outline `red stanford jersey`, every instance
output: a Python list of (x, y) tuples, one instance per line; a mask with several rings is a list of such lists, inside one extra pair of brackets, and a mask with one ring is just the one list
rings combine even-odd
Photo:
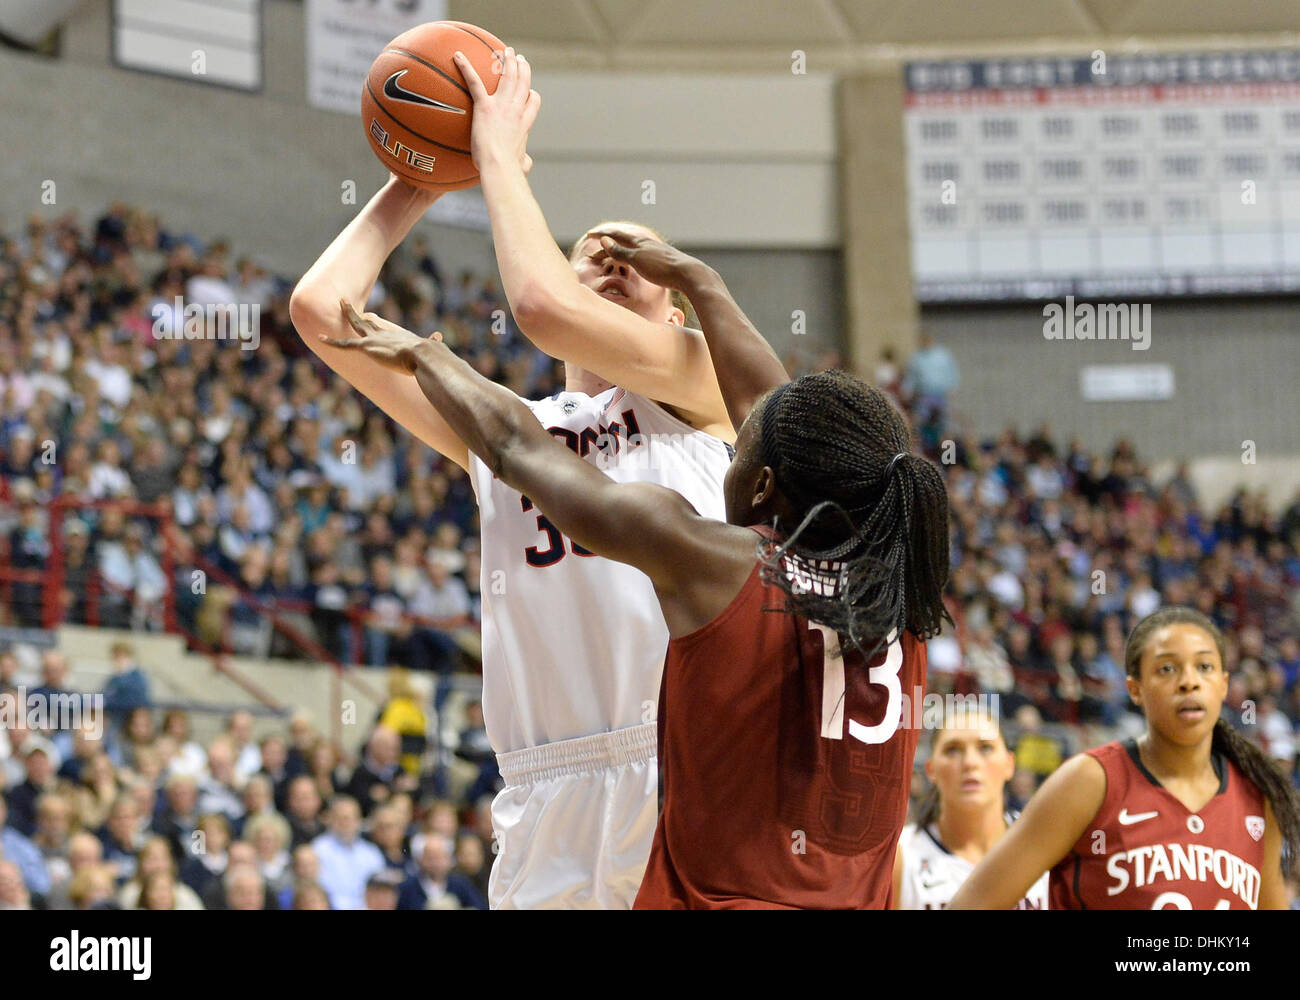
[[(762, 580), (757, 569), (720, 616), (694, 632), (669, 642), (660, 693), (658, 739), (664, 801), (636, 908), (886, 908), (891, 888), (895, 847), (905, 820), (918, 731), (902, 724), (903, 693), (925, 688), (926, 646), (909, 632), (877, 655), (869, 669), (861, 653), (827, 658), (822, 627), (785, 612), (785, 593)], [(839, 640), (831, 633), (832, 652)]]
[(1197, 813), (1192, 813), (1151, 775), (1140, 759), (1136, 742), (1112, 743), (1086, 751), (1104, 766), (1107, 792), (1100, 809), (1069, 855), (1050, 871), (1050, 905), (1052, 909), (1257, 909), (1261, 884), (1265, 806), (1261, 792), (1230, 760), (1216, 753), (1212, 761), (1220, 780), (1219, 792)]

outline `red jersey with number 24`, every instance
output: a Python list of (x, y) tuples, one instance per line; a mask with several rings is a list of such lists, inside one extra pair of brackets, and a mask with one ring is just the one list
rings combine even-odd
[(840, 641), (831, 630), (784, 611), (786, 594), (761, 578), (757, 565), (740, 592), (717, 618), (694, 632), (669, 642), (659, 700), (658, 739), (664, 801), (636, 908), (885, 908), (888, 903), (896, 843), (905, 821), (918, 733), (903, 710), (903, 694), (925, 689), (926, 648), (911, 632), (890, 643), (867, 664), (860, 652), (834, 657)]
[(1070, 853), (1050, 871), (1050, 908), (1059, 909), (1257, 909), (1264, 853), (1265, 807), (1262, 793), (1227, 757), (1216, 753), (1211, 760), (1220, 779), (1219, 791), (1195, 814), (1158, 782), (1141, 761), (1135, 740), (1111, 743), (1086, 751), (1104, 766), (1107, 794), (1095, 817)]

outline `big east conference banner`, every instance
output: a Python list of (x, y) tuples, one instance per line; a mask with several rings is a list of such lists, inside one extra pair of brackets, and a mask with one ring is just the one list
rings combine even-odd
[(1300, 291), (1300, 51), (1121, 54), (1098, 51), (1086, 56), (908, 63), (905, 68), (905, 132), (914, 279), (921, 301), (1044, 299), (1076, 296), (1253, 294)]

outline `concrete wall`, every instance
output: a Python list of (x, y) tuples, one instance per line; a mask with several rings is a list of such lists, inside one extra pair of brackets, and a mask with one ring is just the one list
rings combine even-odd
[[(1105, 448), (1120, 436), (1132, 439), (1146, 459), (1217, 455), (1241, 457), (1242, 441), (1254, 440), (1259, 458), (1300, 454), (1300, 397), (1294, 384), (1300, 368), (1300, 302), (1280, 300), (1265, 302), (1158, 302), (1153, 305), (1151, 347), (1137, 352), (1126, 342), (1047, 341), (1043, 335), (1043, 312), (1035, 308), (926, 309), (921, 324), (952, 350), (962, 368), (962, 384), (953, 401), (975, 431), (991, 435), (1008, 424), (1026, 430), (1046, 421), (1060, 437), (1077, 436), (1091, 448)], [(1175, 374), (1175, 397), (1167, 402), (1085, 403), (1079, 392), (1079, 367), (1084, 364), (1170, 364)]]

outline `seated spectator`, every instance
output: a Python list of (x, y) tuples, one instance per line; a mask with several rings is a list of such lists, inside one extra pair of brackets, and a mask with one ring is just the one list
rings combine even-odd
[(320, 883), (328, 894), (333, 908), (342, 910), (361, 909), (364, 903), (364, 887), (370, 876), (386, 867), (383, 856), (377, 847), (360, 837), (361, 811), (356, 800), (346, 795), (338, 795), (332, 801), (329, 808), (327, 831), (311, 843), (320, 861)]
[(123, 789), (117, 773), (106, 753), (100, 752), (94, 755), (82, 770), (82, 777), (74, 791), (77, 815), (81, 826), (92, 829), (97, 829), (106, 823), (113, 804)]
[[(121, 909), (151, 909), (202, 910), (203, 906), (197, 894), (188, 885), (176, 879), (176, 865), (171, 846), (166, 838), (155, 835), (147, 838), (137, 854), (135, 875), (118, 891), (117, 901)], [(148, 905), (148, 886), (151, 880), (166, 876), (169, 906)]]
[(340, 755), (330, 742), (319, 737), (313, 745), (310, 756), (310, 770), (309, 775), (316, 785), (319, 794), (325, 802), (332, 800), (335, 795), (345, 791), (348, 784), (348, 777), (342, 769)]
[[(310, 844), (304, 844), (291, 851), (291, 865), (292, 887), (281, 891), (278, 902), (281, 909), (297, 909), (295, 902), (296, 894), (305, 884), (319, 888), (320, 865), (318, 856)], [(326, 905), (321, 909), (330, 909), (328, 896), (325, 895)], [(319, 890), (324, 896), (324, 889)]]
[(146, 707), (138, 707), (127, 712), (121, 744), (121, 762), (123, 767), (134, 768), (136, 764), (136, 754), (140, 749), (152, 747), (157, 739), (157, 735), (151, 710)]
[(0, 911), (21, 910), (32, 910), (30, 891), (24, 883), (19, 866), (11, 861), (0, 859)]
[[(447, 674), (455, 669), (458, 647), (451, 632), (469, 623), (470, 603), (468, 593), (460, 580), (450, 575), (445, 563), (437, 559), (427, 559), (426, 563), (427, 577), (410, 602), (409, 611), (425, 621), (413, 628), (410, 639), (412, 666), (416, 669)], [(440, 703), (435, 699), (435, 709), (440, 708)]]
[(399, 871), (403, 878), (415, 869), (406, 851), (406, 824), (400, 810), (392, 805), (381, 805), (373, 811), (369, 827), (368, 837), (381, 851), (387, 868)]
[(407, 602), (395, 588), (392, 561), (387, 555), (376, 555), (370, 561), (370, 580), (366, 589), (368, 615), (364, 632), (366, 663), (371, 666), (387, 666), (391, 654), (405, 658), (409, 657), (408, 644), (412, 624), (404, 617), (408, 612)]
[(488, 899), (491, 868), (485, 846), (481, 838), (473, 831), (466, 831), (457, 838), (454, 873), (462, 876), (472, 884), (482, 899)]
[(451, 839), (439, 834), (430, 834), (425, 839), (418, 861), (418, 871), (403, 883), (397, 909), (410, 910), (471, 908), (476, 909), (487, 909), (487, 902), (467, 878), (453, 871), (454, 858)]
[(253, 735), (253, 716), (247, 711), (239, 710), (232, 713), (227, 723), (226, 731), (235, 751), (234, 774), (236, 784), (241, 785), (262, 768), (262, 762), (259, 746)]
[(392, 911), (398, 908), (399, 895), (404, 876), (391, 870), (387, 869), (376, 873), (369, 878), (365, 888), (363, 910), (383, 910)]
[(242, 816), (244, 810), (235, 773), (236, 748), (233, 740), (226, 734), (214, 738), (208, 746), (208, 775), (200, 781), (198, 807), (201, 813), (220, 812), (232, 824)]
[(209, 813), (202, 816), (193, 835), (185, 846), (185, 856), (180, 866), (179, 873), (181, 880), (193, 890), (201, 900), (206, 900), (228, 867), (228, 851), (231, 842), (230, 825), (225, 815), (220, 813)]
[(1015, 720), (1020, 734), (1015, 747), (1016, 764), (1018, 769), (1023, 769), (1033, 775), (1038, 783), (1058, 768), (1064, 758), (1060, 742), (1042, 733), (1042, 716), (1033, 705), (1025, 705), (1016, 711)]
[(325, 831), (325, 827), (320, 818), (322, 800), (316, 785), (310, 777), (302, 775), (292, 779), (289, 783), (286, 799), (286, 815), (291, 831), (289, 850), (295, 850), (302, 845), (308, 844)]
[(196, 781), (207, 771), (207, 755), (200, 744), (191, 739), (189, 716), (183, 709), (170, 709), (163, 715), (162, 734), (172, 739), (175, 749), (173, 753), (167, 761), (167, 772), (169, 776), (186, 775), (193, 777)]
[(83, 715), (82, 724), (72, 734), (71, 753), (64, 758), (58, 770), (59, 777), (73, 784), (82, 783), (85, 770), (92, 760), (101, 754), (107, 756), (112, 767), (116, 768), (121, 762), (121, 742), (104, 730), (98, 717)]
[(241, 797), (244, 811), (242, 816), (234, 822), (233, 827), (236, 837), (244, 839), (247, 824), (258, 816), (272, 815), (276, 813), (271, 782), (265, 775), (255, 774), (248, 779), (242, 790)]
[(178, 882), (170, 871), (157, 871), (144, 877), (138, 895), (138, 909), (168, 911), (193, 909), (197, 907), (184, 905), (182, 901), (182, 891), (193, 893), (182, 883)]
[(115, 910), (119, 908), (114, 898), (115, 887), (112, 867), (104, 864), (91, 864), (76, 872), (73, 876), (68, 888), (68, 901), (73, 910)]
[[(35, 698), (42, 703), (48, 724), (43, 731), (46, 736), (57, 743), (57, 733), (71, 733), (75, 722), (81, 718), (82, 696), (67, 687), (68, 662), (63, 653), (57, 650), (48, 650), (42, 657), (41, 684), (27, 693), (30, 706)], [(62, 757), (71, 751), (70, 737), (68, 743), (60, 749)]]
[(270, 782), (273, 801), (277, 810), (283, 811), (286, 797), (288, 783), (291, 776), (288, 767), (288, 749), (284, 738), (277, 734), (268, 734), (259, 742), (259, 757), (261, 765), (256, 774), (266, 778)]
[(493, 794), (501, 788), (501, 777), (495, 754), (487, 736), (480, 701), (471, 701), (466, 708), (466, 728), (462, 730), (456, 752), (456, 756), (479, 767), (479, 772), (464, 797), (474, 802), (484, 795)]
[(116, 885), (120, 886), (135, 875), (136, 857), (144, 842), (144, 820), (133, 797), (124, 793), (114, 801), (107, 822), (98, 832), (103, 849), (104, 861), (113, 872)]
[(54, 791), (60, 787), (52, 760), (53, 752), (47, 741), (38, 738), (30, 740), (24, 745), (22, 753), (26, 776), (22, 782), (8, 790), (6, 794), (10, 824), (26, 837), (35, 833), (37, 826), (37, 802), (44, 795)]
[(263, 910), (267, 908), (267, 887), (263, 878), (253, 864), (238, 864), (227, 871), (222, 880), (224, 895), (224, 909), (239, 911)]
[(285, 770), (293, 777), (311, 773), (311, 754), (318, 737), (310, 719), (305, 713), (294, 713), (289, 722), (289, 743)]
[(181, 773), (168, 778), (165, 784), (162, 806), (153, 819), (152, 827), (155, 832), (167, 840), (172, 849), (174, 859), (179, 862), (187, 856), (193, 833), (197, 828), (201, 814), (198, 808), (198, 783), (193, 776)]
[(331, 910), (328, 896), (325, 891), (319, 884), (312, 882), (300, 882), (294, 888), (289, 908), (295, 910)]
[(60, 887), (65, 888), (70, 875), (70, 863), (68, 859), (69, 843), (73, 827), (74, 811), (70, 799), (62, 794), (49, 793), (37, 801), (37, 830), (31, 840), (40, 853), (50, 880), (50, 890), (46, 894), (52, 901)]
[(273, 812), (265, 812), (253, 816), (245, 826), (244, 837), (254, 847), (257, 867), (265, 882), (268, 890), (278, 898), (293, 885), (293, 875), (288, 847), (290, 840), (289, 824), (282, 816)]
[[(49, 901), (50, 909), (67, 909), (74, 904), (74, 885), (82, 875), (81, 890), (83, 898), (89, 889), (98, 889), (98, 881), (89, 886), (83, 876), (92, 869), (97, 869), (108, 878), (108, 895), (112, 893), (112, 873), (103, 863), (101, 842), (92, 833), (81, 831), (71, 835), (67, 840), (66, 865), (56, 867), (47, 856), (47, 865), (51, 872), (52, 889)], [(93, 896), (98, 899), (98, 892), (93, 892)]]
[(31, 840), (9, 825), (7, 809), (4, 799), (0, 797), (0, 858), (16, 866), (27, 893), (41, 902), (51, 892), (50, 876), (40, 849)]

